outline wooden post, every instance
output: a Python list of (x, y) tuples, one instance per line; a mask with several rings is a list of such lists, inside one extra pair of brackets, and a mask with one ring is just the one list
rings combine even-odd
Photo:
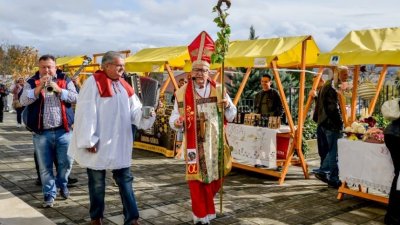
[(173, 84), (175, 90), (179, 89), (178, 88), (178, 86), (174, 76), (173, 72), (170, 67), (168, 63), (165, 63), (165, 66), (167, 70), (169, 77)]
[(352, 124), (355, 120), (356, 116), (357, 97), (358, 99), (357, 93), (359, 76), (360, 68), (359, 64), (354, 67), (353, 84), (353, 86), (351, 102), (351, 113), (350, 118), (348, 122), (348, 124)]
[(233, 104), (236, 106), (238, 102), (243, 91), (248, 79), (252, 69), (253, 68), (249, 67), (246, 72), (241, 83), (237, 93), (233, 101)]
[[(316, 91), (317, 88), (319, 84), (320, 80), (322, 76), (323, 69), (324, 69), (323, 67), (319, 67), (319, 69), (316, 77), (313, 83), (311, 91)], [(307, 117), (307, 114), (311, 106), (314, 96), (308, 95), (308, 97), (306, 105), (304, 111), (303, 115), (304, 113), (303, 121), (305, 121)]]
[(340, 92), (337, 93), (338, 97), (341, 113), (342, 111), (342, 117), (344, 125), (344, 127), (350, 126), (349, 125), (349, 121), (347, 115), (346, 104), (346, 100), (342, 93)]
[(274, 76), (275, 82), (277, 86), (280, 96), (282, 104), (284, 108), (285, 113), (287, 117), (292, 136), (295, 131), (293, 119), (287, 102), (285, 93), (283, 89), (283, 88), (278, 71), (276, 59), (271, 62), (271, 66), (273, 69)]
[(213, 78), (214, 81), (217, 81), (218, 78), (221, 73), (222, 69), (223, 68), (221, 68), (217, 70), (217, 72)]
[(304, 156), (302, 152), (302, 140), (303, 136), (304, 114), (304, 103), (305, 81), (306, 59), (307, 40), (311, 40), (309, 36), (307, 39), (303, 40), (302, 45), (301, 67), (300, 80), (299, 100), (298, 107), (298, 115), (297, 134), (295, 140), (296, 144), (296, 148), (297, 154), (300, 160), (304, 175), (307, 180), (309, 178), (308, 171)]
[(165, 91), (168, 86), (170, 81), (171, 81), (171, 79), (169, 76), (166, 81), (164, 83), (160, 90), (160, 95), (164, 94)]
[(375, 107), (376, 103), (380, 93), (382, 87), (384, 82), (387, 71), (387, 65), (383, 65), (383, 66), (378, 82), (376, 89), (376, 93), (374, 97), (371, 101), (368, 110), (368, 115), (371, 116)]

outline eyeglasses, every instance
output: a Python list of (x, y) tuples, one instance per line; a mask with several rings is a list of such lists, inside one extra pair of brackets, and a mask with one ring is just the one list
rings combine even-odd
[(209, 72), (209, 70), (208, 69), (194, 68), (191, 70), (196, 73), (200, 73), (205, 74)]
[(119, 64), (111, 63), (109, 64), (113, 65), (118, 68), (124, 68), (125, 65), (123, 64)]

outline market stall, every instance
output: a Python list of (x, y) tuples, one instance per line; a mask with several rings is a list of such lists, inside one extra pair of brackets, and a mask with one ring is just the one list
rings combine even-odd
[[(369, 143), (361, 141), (355, 141), (344, 139), (340, 139), (338, 142), (338, 160), (340, 171), (340, 179), (346, 183), (348, 187), (340, 190), (338, 195), (338, 199), (342, 199), (344, 194), (350, 194), (355, 196), (367, 198), (387, 204), (388, 200), (387, 196), (390, 192), (391, 185), (394, 175), (394, 168), (390, 153), (384, 144)], [(371, 194), (370, 190), (377, 190), (376, 194)]]
[[(306, 67), (314, 65), (317, 59), (319, 50), (315, 42), (311, 36), (300, 36), (296, 37), (285, 37), (268, 39), (264, 39), (241, 41), (235, 41), (230, 44), (228, 53), (225, 57), (225, 67), (245, 67), (247, 70), (233, 103), (237, 104), (249, 77), (252, 68), (272, 68), (274, 77), (289, 125), (289, 131), (286, 133), (289, 139), (287, 149), (287, 157), (281, 161), (277, 160), (283, 167), (281, 172), (274, 169), (259, 168), (254, 166), (245, 165), (238, 162), (234, 162), (233, 166), (239, 168), (277, 177), (279, 178), (279, 184), (283, 183), (290, 165), (296, 164), (302, 167), (305, 178), (308, 178), (308, 169), (301, 149), (302, 133), (303, 125), (304, 121), (303, 116), (299, 116), (296, 126), (293, 120), (280, 79), (279, 72), (279, 68), (293, 68), (301, 70), (300, 78), (299, 101), (299, 115), (303, 115), (304, 107), (302, 103), (304, 102), (304, 95)], [(296, 150), (299, 159), (293, 161), (292, 159)], [(240, 148), (233, 145), (233, 154)], [(271, 149), (271, 152), (276, 154), (276, 149)], [(270, 137), (275, 140), (276, 135)]]
[[(160, 92), (160, 98), (163, 99), (163, 94), (169, 83), (171, 81), (177, 90), (177, 83), (174, 76), (173, 70), (179, 69), (182, 70), (187, 70), (190, 60), (189, 54), (187, 50), (187, 46), (179, 46), (175, 47), (150, 48), (144, 49), (125, 59), (125, 68), (127, 72), (141, 72), (147, 75), (151, 72), (158, 72), (163, 73), (165, 70), (168, 74), (168, 78), (162, 85)], [(169, 117), (172, 111), (172, 107), (164, 105), (158, 109), (156, 121), (153, 126), (153, 127), (148, 130), (138, 130), (134, 143), (134, 148), (136, 148), (160, 153), (167, 157), (174, 157), (176, 145), (175, 141), (176, 133), (169, 125)]]
[[(376, 29), (353, 31), (349, 32), (345, 38), (330, 52), (321, 54), (318, 59), (317, 64), (323, 67), (332, 67), (344, 65), (353, 67), (353, 79), (350, 108), (352, 108), (348, 117), (345, 108), (345, 103), (344, 96), (340, 93), (341, 110), (345, 126), (349, 128), (356, 119), (356, 116), (358, 96), (365, 91), (360, 87), (364, 84), (360, 80), (360, 67), (367, 64), (372, 64), (382, 68), (375, 86), (372, 87), (372, 92), (374, 93), (368, 101), (369, 103), (367, 114), (366, 116), (371, 116), (373, 112), (388, 70), (388, 66), (400, 66), (400, 46), (398, 41), (400, 37), (400, 28), (385, 28), (381, 29)], [(354, 190), (350, 188), (349, 180), (347, 179), (346, 168), (350, 162), (352, 166), (360, 166), (364, 163), (375, 164), (379, 169), (387, 167), (390, 160), (387, 157), (384, 161), (378, 159), (367, 162), (360, 160), (360, 156), (365, 155), (364, 151), (361, 155), (353, 155), (352, 153), (357, 152), (359, 147), (362, 145), (362, 150), (373, 149), (379, 153), (383, 147), (373, 143), (364, 144), (361, 140), (355, 141), (350, 144), (343, 140), (340, 140), (339, 151), (339, 176), (342, 181), (342, 185), (339, 189), (338, 199), (342, 198), (343, 194), (349, 194), (365, 198), (382, 202), (387, 202), (387, 200), (377, 196), (372, 193), (364, 193), (363, 186), (371, 187), (365, 182), (361, 182), (364, 179), (362, 174), (355, 173), (351, 183), (360, 185), (359, 190)], [(371, 173), (369, 176), (380, 179), (383, 174)], [(385, 176), (390, 177), (391, 174), (388, 168)], [(388, 185), (381, 180), (378, 185)], [(358, 178), (360, 182), (354, 182)], [(344, 152), (343, 148), (347, 149)]]

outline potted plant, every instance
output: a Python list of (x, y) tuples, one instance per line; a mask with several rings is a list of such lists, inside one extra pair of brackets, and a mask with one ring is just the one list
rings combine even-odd
[(316, 123), (311, 119), (307, 118), (304, 124), (303, 131), (303, 141), (302, 146), (303, 150), (303, 154), (307, 157), (318, 153), (317, 140), (317, 123)]

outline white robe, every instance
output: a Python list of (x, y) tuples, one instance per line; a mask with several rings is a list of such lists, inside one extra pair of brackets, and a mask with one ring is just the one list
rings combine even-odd
[[(118, 169), (130, 167), (131, 163), (133, 139), (131, 128), (131, 124), (136, 125), (138, 129), (147, 129), (151, 127), (155, 121), (155, 117), (151, 117), (147, 119), (142, 118), (142, 105), (136, 94), (130, 97), (120, 82), (112, 82), (112, 97), (100, 97), (100, 95), (94, 77), (90, 76), (85, 82), (80, 91), (77, 102), (74, 127), (72, 137), (68, 151), (68, 155), (75, 159), (77, 163), (84, 167), (97, 170), (112, 169)], [(86, 149), (95, 146), (97, 150), (97, 153), (91, 153)]]

